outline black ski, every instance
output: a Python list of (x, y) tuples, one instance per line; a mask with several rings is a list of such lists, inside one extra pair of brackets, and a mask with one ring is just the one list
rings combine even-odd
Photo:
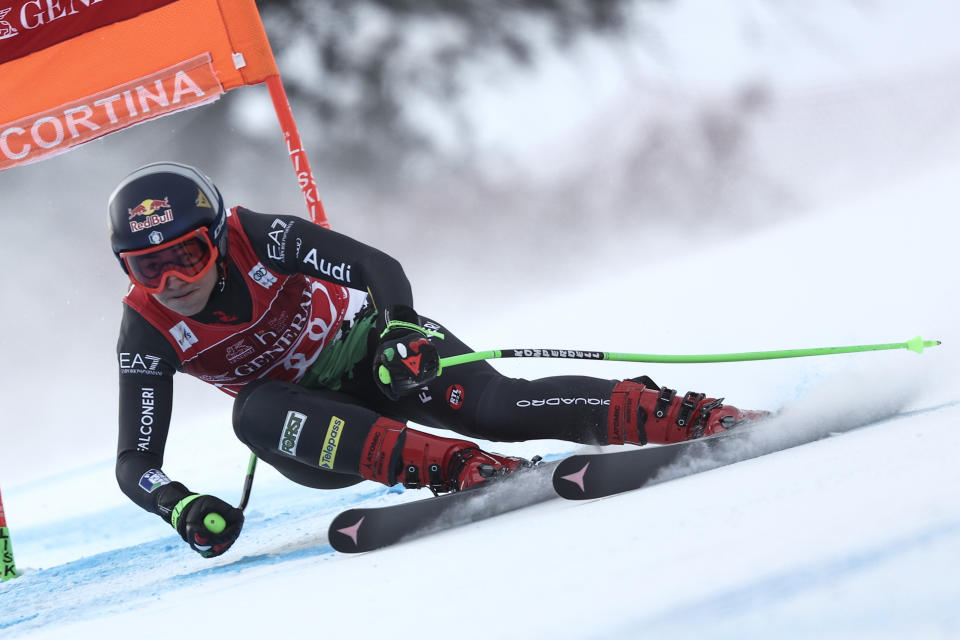
[(355, 553), (373, 550), (438, 531), (474, 522), (557, 497), (550, 482), (552, 471), (560, 461), (554, 461), (518, 471), (506, 477), (488, 482), (465, 491), (390, 506), (350, 509), (337, 515), (330, 525), (328, 532), (329, 542), (335, 550), (345, 553)]
[[(675, 465), (680, 467), (685, 460), (691, 463), (686, 473), (676, 473), (669, 477), (678, 477), (739, 461), (734, 459), (723, 461), (717, 460), (717, 454), (725, 449), (734, 450), (733, 442), (743, 439), (745, 431), (731, 433), (669, 445), (632, 448), (610, 453), (580, 454), (571, 456), (563, 460), (554, 471), (553, 484), (555, 492), (561, 497), (572, 500), (585, 500), (603, 497), (636, 489), (668, 478), (658, 478), (660, 474)], [(762, 452), (756, 452), (752, 457), (759, 456)]]
[(572, 500), (585, 500), (613, 495), (676, 478), (690, 475), (812, 442), (834, 434), (904, 416), (933, 411), (956, 403), (951, 403), (905, 412), (892, 409), (854, 412), (827, 418), (784, 414), (751, 425), (738, 427), (726, 433), (706, 438), (668, 445), (631, 448), (612, 453), (578, 454), (563, 459), (553, 473), (553, 486), (559, 496)]
[(477, 521), (545, 501), (557, 496), (577, 500), (603, 497), (753, 458), (814, 441), (833, 434), (899, 417), (935, 411), (959, 403), (954, 401), (935, 406), (905, 412), (889, 409), (855, 411), (825, 419), (821, 416), (780, 415), (750, 426), (742, 426), (722, 435), (671, 445), (628, 448), (620, 452), (577, 455), (524, 470), (466, 491), (389, 506), (350, 509), (339, 514), (330, 525), (328, 535), (331, 546), (337, 551), (351, 553), (368, 551)]

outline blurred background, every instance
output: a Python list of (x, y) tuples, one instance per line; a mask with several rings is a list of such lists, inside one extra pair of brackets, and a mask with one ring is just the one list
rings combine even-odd
[[(957, 164), (960, 141), (960, 4), (946, 0), (810, 0), (799, 4), (764, 0), (469, 0), (262, 0), (259, 4), (332, 227), (397, 256), (409, 271), (419, 311), (445, 322), (476, 349), (538, 345), (543, 325), (570, 327), (565, 346), (626, 351), (684, 351), (687, 336), (643, 333), (643, 318), (622, 318), (615, 300), (594, 301), (588, 309), (571, 299), (569, 314), (544, 316), (542, 325), (512, 322), (512, 310), (558, 290), (624, 279), (624, 296), (650, 295), (657, 285), (690, 288), (691, 309), (665, 312), (695, 315), (700, 291), (719, 291), (736, 301), (739, 283), (673, 279), (670, 258), (719, 248), (731, 239), (796, 220), (809, 211)], [(115, 446), (116, 394), (115, 344), (126, 280), (108, 248), (105, 202), (114, 185), (132, 168), (166, 158), (197, 165), (216, 181), (228, 202), (264, 212), (306, 214), (265, 87), (247, 87), (232, 92), (212, 105), (146, 123), (46, 161), (0, 173), (0, 239), (6, 272), (0, 283), (4, 314), (0, 331), (0, 483), (25, 481), (78, 459), (109, 458)], [(229, 435), (229, 398), (214, 389), (178, 376), (175, 418), (209, 411), (210, 421)], [(636, 324), (635, 344), (602, 344), (604, 323)], [(809, 346), (787, 327), (780, 344), (741, 345), (729, 350)], [(661, 265), (654, 280), (630, 281), (631, 271)], [(904, 240), (915, 240), (904, 210)], [(851, 333), (841, 314), (836, 335)], [(802, 271), (803, 263), (768, 266)]]

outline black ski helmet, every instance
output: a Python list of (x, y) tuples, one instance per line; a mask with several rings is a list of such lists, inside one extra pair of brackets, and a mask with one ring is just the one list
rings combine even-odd
[(227, 246), (226, 212), (221, 194), (212, 181), (196, 168), (176, 162), (159, 162), (143, 166), (126, 176), (112, 193), (108, 202), (109, 222), (112, 250), (126, 273), (127, 268), (120, 256), (121, 252), (143, 249), (166, 242), (201, 227), (207, 227), (213, 246), (218, 250), (220, 261), (225, 258)]

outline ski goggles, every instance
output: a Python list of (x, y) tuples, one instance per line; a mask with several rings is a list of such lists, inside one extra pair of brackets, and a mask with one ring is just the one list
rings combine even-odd
[(123, 252), (119, 254), (133, 282), (150, 293), (160, 293), (165, 288), (170, 277), (174, 276), (190, 284), (204, 277), (215, 263), (219, 253), (213, 245), (206, 228), (199, 228), (184, 235), (159, 245), (139, 250)]

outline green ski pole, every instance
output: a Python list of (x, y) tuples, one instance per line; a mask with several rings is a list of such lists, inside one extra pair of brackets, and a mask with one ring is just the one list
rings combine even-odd
[[(251, 453), (248, 463), (247, 472), (245, 478), (240, 501), (237, 508), (244, 512), (251, 494), (252, 486), (258, 458), (255, 453)], [(226, 522), (220, 513), (210, 512), (204, 520), (204, 525), (211, 533), (218, 534), (222, 532), (226, 527)]]
[(241, 511), (245, 510), (249, 500), (257, 462), (257, 458), (256, 454), (251, 453), (248, 463), (247, 474), (246, 474), (240, 502), (239, 501), (238, 507)]
[[(919, 335), (905, 342), (847, 346), (717, 354), (679, 355), (647, 354), (561, 349), (525, 348), (481, 351), (440, 358), (440, 369), (476, 361), (505, 358), (548, 358), (656, 363), (680, 363), (684, 364), (753, 361), (842, 354), (873, 351), (905, 349), (921, 354), (925, 348), (935, 347), (942, 343), (938, 340), (924, 340)], [(378, 371), (379, 379), (385, 384), (389, 384), (391, 379), (389, 371), (382, 365)]]
[(441, 368), (482, 360), (502, 358), (557, 358), (651, 363), (709, 363), (753, 361), (842, 354), (871, 351), (907, 349), (920, 354), (926, 348), (938, 346), (942, 343), (937, 340), (924, 340), (919, 336), (905, 342), (847, 346), (749, 352), (714, 354), (688, 355), (673, 355), (626, 353), (561, 349), (514, 349), (494, 350), (470, 353), (440, 359)]

